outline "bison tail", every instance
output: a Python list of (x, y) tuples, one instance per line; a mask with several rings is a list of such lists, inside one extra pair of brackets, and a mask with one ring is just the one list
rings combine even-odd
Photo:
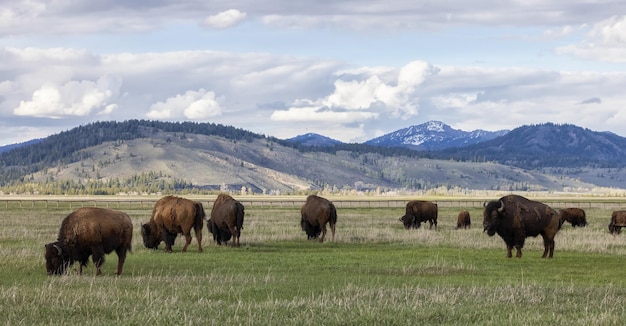
[(243, 228), (244, 219), (245, 213), (245, 209), (242, 203), (237, 202), (236, 205), (236, 226), (238, 230), (242, 230)]
[(194, 204), (195, 210), (194, 229), (197, 230), (202, 229), (203, 225), (203, 222), (206, 217), (206, 213), (205, 212), (202, 204), (198, 202), (197, 202), (195, 203)]
[(332, 203), (330, 203), (330, 211), (329, 222), (331, 225), (335, 225), (337, 221), (337, 213), (335, 205)]

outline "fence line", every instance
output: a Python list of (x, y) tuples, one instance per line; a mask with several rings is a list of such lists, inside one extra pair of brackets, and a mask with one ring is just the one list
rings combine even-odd
[[(74, 199), (25, 199), (0, 199), (0, 207), (39, 208), (55, 208), (68, 207), (72, 209), (88, 206), (118, 209), (150, 209), (158, 199), (90, 199), (86, 200)], [(347, 200), (331, 200), (337, 208), (404, 208), (408, 200), (383, 200), (379, 199), (363, 200), (345, 199)], [(615, 210), (626, 209), (626, 200), (608, 200), (604, 199), (600, 201), (552, 201), (548, 200), (544, 202), (555, 208), (575, 207), (584, 208), (590, 208), (611, 209)], [(282, 199), (245, 199), (240, 201), (245, 207), (264, 208), (300, 208), (304, 203), (304, 199), (296, 199), (292, 200)], [(444, 200), (433, 200), (439, 207), (452, 208), (479, 208), (483, 206), (485, 200), (473, 199), (449, 199)], [(208, 208), (212, 207), (214, 200), (199, 200)]]

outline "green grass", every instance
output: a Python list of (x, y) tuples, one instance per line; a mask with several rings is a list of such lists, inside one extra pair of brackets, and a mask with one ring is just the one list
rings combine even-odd
[(460, 325), (464, 324), (499, 325), (555, 324), (560, 325), (619, 325), (626, 317), (623, 300), (626, 296), (626, 235), (613, 237), (606, 230), (610, 211), (587, 210), (591, 226), (576, 230), (567, 224), (557, 236), (554, 259), (542, 259), (542, 238), (528, 238), (522, 259), (507, 259), (504, 244), (499, 237), (488, 237), (481, 229), (482, 216), (479, 209), (471, 209), (473, 229), (454, 231), (457, 209), (441, 210), (438, 231), (425, 229), (406, 231), (397, 220), (403, 209), (340, 209), (336, 240), (321, 244), (308, 240), (298, 226), (298, 209), (247, 209), (241, 248), (219, 247), (210, 242), (211, 236), (204, 230), (204, 252), (198, 254), (194, 242), (187, 253), (181, 253), (182, 239), (178, 238), (172, 254), (144, 249), (138, 227), (150, 218), (150, 208), (127, 210), (134, 223), (133, 253), (129, 256), (122, 276), (113, 276), (117, 258), (115, 254), (107, 255), (102, 277), (95, 277), (92, 263), (80, 277), (75, 265), (65, 277), (46, 276), (42, 245), (55, 240), (60, 222), (69, 211), (62, 209), (22, 208), (0, 211), (0, 316), (6, 325), (74, 324), (93, 325), (187, 324), (192, 325), (223, 324), (248, 325)]

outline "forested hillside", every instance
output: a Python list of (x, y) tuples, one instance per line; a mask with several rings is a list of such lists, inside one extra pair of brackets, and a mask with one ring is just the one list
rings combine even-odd
[(147, 137), (153, 132), (158, 131), (207, 135), (219, 135), (228, 139), (241, 140), (250, 140), (264, 137), (245, 130), (223, 125), (207, 123), (179, 122), (165, 122), (141, 120), (129, 120), (122, 122), (109, 121), (105, 122), (97, 122), (82, 126), (50, 136), (36, 143), (22, 146), (0, 154), (0, 166), (2, 170), (0, 182), (5, 182), (20, 179), (25, 175), (31, 173), (60, 164), (67, 164), (80, 161), (89, 158), (89, 153), (81, 150), (107, 142), (117, 142)]
[[(580, 156), (592, 152), (596, 143), (615, 135), (595, 133), (572, 126), (544, 125), (520, 128), (484, 144), (442, 152), (415, 151), (404, 148), (339, 143), (333, 146), (310, 146), (256, 134), (237, 128), (207, 123), (176, 123), (140, 120), (131, 120), (123, 122), (97, 122), (53, 135), (38, 142), (0, 154), (0, 191), (4, 193), (73, 194), (96, 194), (229, 191), (239, 191), (247, 193), (288, 193), (314, 191), (323, 189), (342, 192), (453, 191), (463, 192), (467, 189), (503, 190), (508, 191), (547, 190), (586, 191), (600, 186), (621, 187), (626, 177), (624, 169), (600, 167), (600, 160), (620, 160), (610, 154), (613, 143), (606, 143), (607, 156), (590, 162), (599, 166), (575, 166), (576, 157), (563, 155), (558, 150), (563, 147), (573, 155), (578, 151)], [(549, 145), (567, 139), (570, 145)], [(532, 164), (535, 169), (522, 168), (526, 164)], [(550, 163), (564, 165), (551, 167)], [(618, 145), (619, 137), (613, 141)]]
[(569, 124), (559, 124), (546, 123), (546, 124), (522, 126), (511, 131), (503, 136), (477, 144), (464, 147), (443, 150), (434, 154), (434, 157), (442, 159), (453, 159), (461, 161), (489, 161), (518, 167), (526, 169), (536, 169), (553, 167), (566, 168), (622, 168), (626, 166), (626, 139), (612, 133), (596, 132)]

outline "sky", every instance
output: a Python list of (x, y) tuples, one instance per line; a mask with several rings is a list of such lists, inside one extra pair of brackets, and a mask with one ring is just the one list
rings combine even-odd
[(131, 119), (208, 122), (227, 125), (282, 139), (313, 132), (345, 142), (361, 142), (434, 119), (464, 131), (513, 129), (526, 124), (567, 123), (597, 131), (610, 131), (626, 137), (626, 15), (626, 1), (556, 0), (449, 0), (427, 1), (391, 0), (380, 1), (252, 0), (207, 1), (163, 0), (145, 1), (123, 0), (0, 0), (0, 146), (44, 137), (96, 121), (123, 121)]

